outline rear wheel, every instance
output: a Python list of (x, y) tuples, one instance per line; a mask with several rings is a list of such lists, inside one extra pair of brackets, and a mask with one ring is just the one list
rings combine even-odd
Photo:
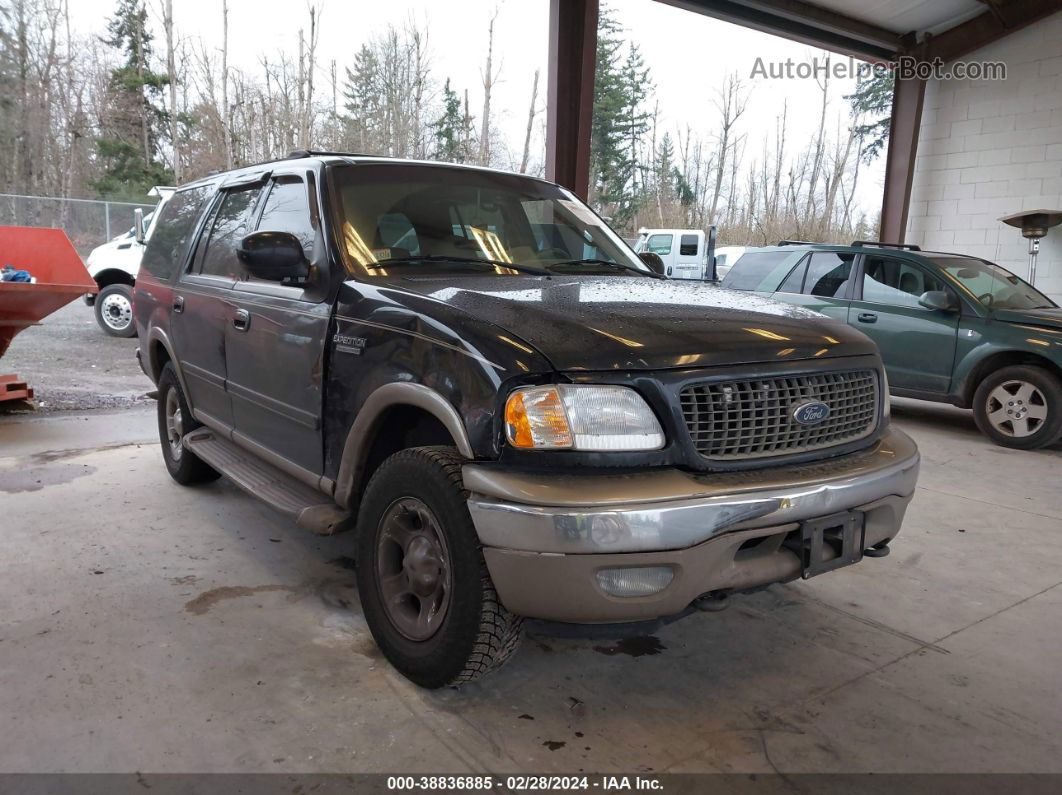
[(980, 430), (997, 444), (1018, 449), (1036, 449), (1053, 443), (1062, 433), (1062, 385), (1052, 373), (1040, 367), (1025, 365), (1017, 365), (1003, 368), (989, 375), (979, 385), (974, 397), (974, 416)]
[(133, 320), (132, 301), (132, 286), (125, 284), (114, 284), (104, 287), (96, 297), (94, 304), (96, 318), (98, 324), (107, 334), (117, 337), (132, 337), (136, 335), (136, 328)]
[(158, 424), (163, 457), (167, 469), (174, 480), (183, 485), (188, 485), (212, 481), (220, 477), (219, 473), (184, 447), (183, 438), (185, 434), (201, 426), (192, 416), (184, 397), (172, 363), (168, 362), (164, 365), (158, 383)]
[(512, 614), (498, 601), (467, 506), (467, 494), (461, 482), (461, 458), (452, 447), (420, 447), (401, 451), (388, 458), (374, 474), (363, 496), (358, 525), (357, 582), (366, 620), (377, 644), (394, 667), (413, 682), (429, 689), (473, 680), (501, 666), (519, 646), (523, 619)]

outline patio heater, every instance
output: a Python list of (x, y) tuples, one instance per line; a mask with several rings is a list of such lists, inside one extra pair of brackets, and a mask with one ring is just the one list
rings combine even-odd
[(1001, 217), (1000, 221), (1010, 226), (1020, 229), (1023, 237), (1029, 240), (1029, 269), (1028, 282), (1035, 286), (1037, 256), (1039, 251), (1040, 241), (1047, 233), (1048, 229), (1062, 222), (1062, 210), (1050, 210), (1039, 209), (1024, 211)]

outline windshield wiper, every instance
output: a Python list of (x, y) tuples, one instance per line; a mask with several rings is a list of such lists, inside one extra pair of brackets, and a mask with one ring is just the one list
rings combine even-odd
[(414, 264), (422, 262), (449, 262), (466, 264), (470, 263), (487, 265), (493, 267), (502, 267), (524, 273), (543, 276), (550, 276), (549, 272), (543, 269), (499, 260), (451, 255), (420, 255), (385, 259), (366, 264), (365, 268), (372, 269), (383, 268), (391, 265)]
[(650, 270), (644, 270), (631, 265), (597, 258), (585, 258), (551, 263), (552, 266), (577, 265), (582, 264), (601, 265), (614, 269), (618, 269), (632, 272), (640, 275), (658, 279), (665, 279), (667, 278), (663, 275)]

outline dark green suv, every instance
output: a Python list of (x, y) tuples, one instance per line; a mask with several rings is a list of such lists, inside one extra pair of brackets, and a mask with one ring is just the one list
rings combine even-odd
[(1033, 449), (1054, 443), (1062, 434), (1062, 308), (1025, 281), (991, 262), (958, 254), (922, 251), (917, 247), (857, 241), (849, 246), (782, 241), (778, 246), (747, 251), (722, 282), (724, 288), (761, 293), (832, 316), (864, 332), (878, 344), (894, 395), (944, 402), (973, 410), (978, 427), (996, 443), (1009, 447)]

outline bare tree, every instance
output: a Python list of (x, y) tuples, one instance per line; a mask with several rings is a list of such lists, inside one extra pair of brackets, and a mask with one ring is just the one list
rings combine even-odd
[(716, 165), (716, 174), (711, 203), (709, 208), (708, 219), (710, 223), (716, 220), (719, 200), (722, 194), (723, 182), (729, 160), (734, 154), (731, 150), (734, 142), (735, 127), (746, 110), (750, 95), (745, 91), (742, 83), (736, 74), (732, 73), (726, 77), (723, 87), (719, 92), (715, 104), (721, 115), (718, 137), (719, 142)]
[(170, 139), (172, 151), (172, 167), (176, 184), (180, 184), (182, 180), (181, 148), (178, 127), (179, 123), (177, 103), (177, 84), (178, 80), (176, 64), (176, 54), (173, 15), (173, 0), (164, 0), (163, 11), (163, 23), (166, 46), (166, 63), (169, 99), (169, 117)]
[(484, 99), (481, 120), (481, 129), (478, 162), (482, 165), (489, 165), (491, 157), (491, 96), (493, 86), (498, 76), (493, 70), (493, 57), (494, 27), (498, 12), (496, 8), (488, 25), (488, 44), (485, 68), (482, 74), (482, 81), (484, 92)]
[(540, 71), (536, 69), (534, 75), (532, 90), (522, 156), (519, 171), (526, 174), (530, 155), (530, 147), (533, 127), (537, 109), (537, 96)]

